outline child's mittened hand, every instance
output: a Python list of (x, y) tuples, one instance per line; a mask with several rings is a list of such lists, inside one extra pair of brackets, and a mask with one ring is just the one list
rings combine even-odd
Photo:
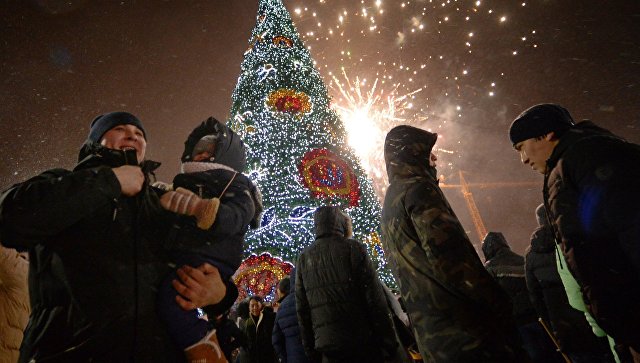
[(192, 192), (186, 189), (178, 187), (175, 191), (169, 191), (161, 196), (160, 201), (162, 207), (174, 213), (196, 217), (198, 227), (204, 230), (208, 229), (214, 224), (220, 202), (218, 198), (206, 199), (202, 199)]

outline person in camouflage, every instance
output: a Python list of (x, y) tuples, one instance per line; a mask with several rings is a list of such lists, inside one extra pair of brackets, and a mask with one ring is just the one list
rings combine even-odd
[(520, 347), (517, 331), (513, 321), (511, 300), (486, 271), (463, 228), (439, 187), (435, 168), (436, 156), (431, 152), (438, 135), (417, 128), (403, 125), (394, 128), (387, 135), (384, 149), (386, 165), (390, 183), (385, 198), (382, 215), (383, 246), (389, 263), (397, 280), (411, 320), (420, 352), (426, 362), (529, 362), (527, 355)]

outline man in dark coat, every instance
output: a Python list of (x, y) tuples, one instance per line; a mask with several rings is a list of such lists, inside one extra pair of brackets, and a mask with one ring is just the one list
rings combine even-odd
[[(40, 361), (55, 362), (169, 362), (182, 361), (182, 355), (171, 344), (156, 314), (155, 305), (155, 291), (161, 277), (169, 273), (161, 246), (168, 212), (161, 208), (158, 196), (148, 183), (149, 174), (160, 164), (144, 160), (147, 136), (141, 122), (134, 116), (125, 112), (114, 112), (97, 117), (92, 123), (88, 139), (80, 151), (78, 165), (72, 170), (52, 169), (5, 191), (0, 198), (0, 241), (8, 247), (29, 250), (29, 288), (32, 311), (21, 348), (20, 362)], [(194, 308), (201, 305), (195, 301), (189, 287), (203, 288), (198, 283), (205, 269), (190, 268), (179, 273), (190, 274), (189, 286), (177, 284), (178, 290)], [(216, 292), (226, 290), (216, 270), (207, 275), (219, 282)]]
[(351, 238), (351, 219), (338, 207), (324, 206), (317, 209), (314, 214), (315, 241), (302, 252), (298, 259), (295, 288), (297, 313), (301, 331), (303, 345), (308, 356), (315, 362), (382, 362), (393, 357), (397, 346), (393, 325), (382, 286), (379, 281), (372, 262), (363, 244)]
[(640, 299), (640, 190), (637, 186), (640, 175), (640, 146), (630, 143), (589, 121), (584, 121), (576, 124), (566, 109), (556, 104), (540, 104), (527, 109), (514, 120), (509, 131), (511, 141), (521, 157), (521, 161), (544, 175), (543, 199), (556, 239), (560, 244), (570, 271), (580, 286), (584, 301), (600, 327), (618, 343), (629, 346), (640, 362), (640, 310), (638, 306)]
[(525, 278), (524, 257), (511, 250), (503, 234), (499, 232), (489, 232), (485, 237), (482, 244), (482, 251), (485, 257), (485, 267), (498, 283), (509, 295), (512, 301), (514, 318), (523, 342), (523, 346), (534, 363), (541, 363), (562, 362), (561, 356), (556, 352), (551, 340), (537, 320), (537, 314), (530, 300)]
[(271, 363), (276, 362), (276, 357), (271, 340), (275, 318), (275, 314), (270, 306), (264, 306), (261, 296), (251, 296), (249, 299), (249, 308), (250, 312), (249, 317), (246, 321), (245, 326), (245, 333), (247, 337), (247, 351), (250, 363)]
[(568, 299), (557, 268), (555, 255), (557, 251), (552, 229), (549, 225), (543, 203), (536, 210), (536, 215), (539, 226), (533, 233), (531, 237), (531, 242), (525, 257), (525, 276), (530, 299), (538, 315), (552, 332), (562, 352), (574, 362), (597, 363), (613, 361), (605, 338), (599, 338), (595, 336), (585, 318), (584, 314), (570, 306)]
[(511, 312), (512, 308), (510, 299), (484, 268), (464, 229), (438, 186), (435, 166), (436, 156), (431, 152), (438, 135), (414, 127), (398, 126), (389, 132), (385, 141), (385, 160), (390, 183), (385, 198), (382, 216), (383, 245), (392, 270), (398, 282), (407, 312), (411, 319), (420, 351), (425, 362), (526, 362), (526, 355), (520, 346)]
[(277, 356), (281, 363), (306, 363), (310, 361), (306, 355), (302, 344), (296, 308), (295, 291), (295, 269), (290, 273), (289, 284), (289, 292), (282, 299), (276, 315), (272, 338), (272, 343)]

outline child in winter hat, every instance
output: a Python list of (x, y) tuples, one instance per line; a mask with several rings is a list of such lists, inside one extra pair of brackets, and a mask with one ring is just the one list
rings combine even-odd
[[(250, 224), (256, 226), (262, 206), (259, 193), (249, 178), (241, 173), (246, 168), (246, 153), (244, 144), (237, 134), (212, 117), (193, 130), (186, 141), (182, 158), (182, 173), (175, 177), (172, 184), (164, 184), (165, 190), (170, 189), (159, 199), (163, 207), (178, 214), (169, 238), (165, 245), (177, 266), (187, 265), (196, 268), (207, 263), (217, 269), (227, 286), (227, 292), (223, 300), (214, 307), (215, 311), (206, 311), (212, 315), (218, 315), (231, 306), (237, 297), (237, 288), (230, 279), (241, 263), (244, 249), (244, 236)], [(171, 283), (176, 277), (175, 271), (161, 284), (158, 294), (158, 311), (176, 345), (185, 350), (188, 361), (192, 361), (227, 362), (218, 343), (215, 329), (210, 331), (207, 323), (198, 317), (194, 310), (184, 312), (175, 301), (178, 294)]]

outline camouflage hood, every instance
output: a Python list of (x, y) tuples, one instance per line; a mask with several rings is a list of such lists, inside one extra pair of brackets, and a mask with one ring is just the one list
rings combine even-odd
[(316, 236), (316, 239), (334, 235), (350, 238), (352, 230), (350, 218), (338, 207), (334, 206), (323, 206), (314, 211), (314, 228)]
[(417, 128), (405, 125), (401, 125), (394, 128), (387, 134), (384, 147), (384, 154), (388, 177), (390, 181), (397, 177), (426, 176), (431, 176), (435, 178), (436, 171), (434, 167), (429, 166), (430, 155), (433, 147), (437, 139), (437, 134), (433, 133)]
[(502, 233), (498, 232), (489, 232), (485, 237), (482, 243), (482, 251), (487, 261), (493, 258), (497, 255), (498, 251), (504, 248), (511, 250), (505, 238)]

